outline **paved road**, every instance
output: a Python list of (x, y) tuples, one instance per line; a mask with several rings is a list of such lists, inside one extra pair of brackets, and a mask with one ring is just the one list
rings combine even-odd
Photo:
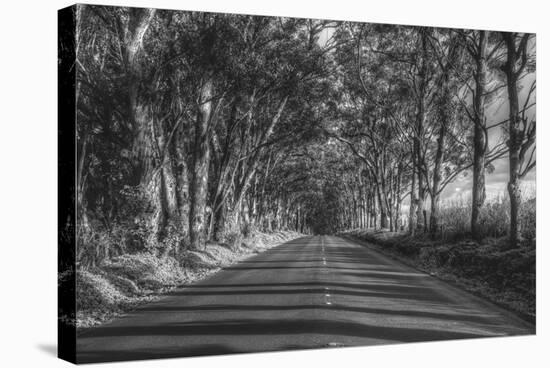
[(185, 287), (108, 324), (86, 331), (78, 337), (77, 356), (78, 363), (157, 358), (344, 346), (368, 345), (528, 334), (535, 333), (533, 326), (491, 304), (362, 246), (341, 238), (329, 236), (310, 236), (291, 241), (234, 265), (195, 285)]

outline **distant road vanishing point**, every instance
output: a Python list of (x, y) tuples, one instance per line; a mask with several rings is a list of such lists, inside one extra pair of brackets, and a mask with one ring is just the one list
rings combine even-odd
[(237, 353), (258, 352), (345, 346), (356, 346), (533, 334), (534, 326), (490, 303), (351, 241), (336, 236), (308, 236), (291, 241), (235, 264), (196, 284), (184, 287), (107, 324), (84, 331), (77, 337), (77, 362), (83, 363)]

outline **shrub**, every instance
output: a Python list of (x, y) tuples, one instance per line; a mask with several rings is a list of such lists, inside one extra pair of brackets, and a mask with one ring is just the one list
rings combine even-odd
[(227, 232), (225, 236), (225, 242), (231, 250), (232, 249), (236, 249), (240, 247), (242, 245), (243, 241), (243, 235), (239, 232)]

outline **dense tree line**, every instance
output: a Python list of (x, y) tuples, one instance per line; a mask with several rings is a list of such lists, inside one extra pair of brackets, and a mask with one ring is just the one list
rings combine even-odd
[[(338, 51), (338, 61), (343, 71), (341, 90), (331, 120), (326, 126), (327, 135), (345, 144), (353, 154), (361, 160), (367, 190), (361, 193), (354, 189), (347, 192), (353, 201), (370, 202), (367, 207), (379, 218), (380, 227), (394, 230), (403, 225), (399, 220), (401, 202), (407, 197), (410, 209), (407, 221), (409, 233), (428, 232), (435, 237), (440, 229), (439, 213), (442, 191), (460, 175), (473, 175), (472, 195), (471, 230), (473, 238), (480, 240), (484, 234), (479, 212), (485, 201), (485, 175), (493, 169), (492, 162), (508, 157), (510, 169), (508, 189), (510, 200), (510, 246), (517, 246), (521, 233), (518, 223), (520, 195), (519, 182), (535, 165), (535, 146), (536, 124), (534, 109), (535, 80), (529, 83), (520, 82), (535, 71), (535, 41), (533, 35), (526, 34), (379, 25), (363, 25), (351, 24), (338, 27), (339, 37), (352, 40)], [(492, 121), (486, 110), (496, 102), (509, 108), (509, 119), (499, 122)], [(366, 219), (365, 214), (354, 215), (353, 226), (361, 225)], [(518, 94), (523, 88), (527, 91), (521, 102)]]
[[(441, 191), (458, 176), (471, 170), (473, 178), (472, 234), (478, 236), (478, 211), (485, 198), (484, 175), (495, 159), (510, 156), (511, 239), (516, 244), (521, 231), (518, 227), (519, 180), (534, 167), (535, 122), (530, 111), (535, 92), (534, 81), (525, 100), (517, 96), (526, 75), (534, 71), (534, 36), (521, 34), (364, 24), (301, 19), (81, 5), (77, 7), (76, 69), (77, 73), (77, 182), (79, 261), (85, 265), (117, 254), (145, 249), (164, 254), (203, 249), (208, 241), (226, 242), (229, 237), (256, 229), (267, 231), (286, 229), (307, 233), (327, 233), (353, 227), (380, 227), (395, 230), (403, 228), (402, 201), (409, 200), (408, 231), (437, 233)], [(487, 124), (486, 106), (506, 93), (510, 112), (508, 121)], [(501, 129), (505, 138), (502, 142), (489, 142), (489, 130)]]
[[(223, 241), (224, 236), (260, 224), (265, 228), (284, 228), (306, 231), (303, 227), (304, 213), (284, 189), (267, 182), (270, 175), (289, 155), (288, 148), (311, 139), (330, 74), (329, 45), (323, 48), (318, 42), (320, 33), (328, 23), (309, 20), (166, 11), (145, 9), (79, 6), (77, 38), (78, 168), (78, 199), (80, 236), (89, 244), (99, 233), (121, 240), (101, 250), (107, 258), (110, 252), (125, 252), (128, 247), (157, 249), (162, 252), (176, 251), (180, 248), (201, 249), (209, 239)], [(97, 245), (81, 249), (97, 254)]]

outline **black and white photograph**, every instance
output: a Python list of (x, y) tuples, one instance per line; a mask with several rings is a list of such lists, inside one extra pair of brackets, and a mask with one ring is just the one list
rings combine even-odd
[(322, 349), (527, 335), (536, 334), (536, 34), (527, 32), (469, 29), (163, 9), (79, 4), (58, 11), (58, 113), (59, 357), (74, 363), (88, 363), (312, 349)]
[(550, 255), (548, 244), (550, 161), (548, 112), (550, 29), (544, 2), (504, 0), (268, 1), (246, 0), (117, 0), (85, 2), (33, 1), (4, 3), (0, 25), (2, 114), (0, 141), (1, 303), (1, 367), (60, 368), (81, 365), (88, 367), (202, 368), (371, 368), (547, 367), (550, 336)]

